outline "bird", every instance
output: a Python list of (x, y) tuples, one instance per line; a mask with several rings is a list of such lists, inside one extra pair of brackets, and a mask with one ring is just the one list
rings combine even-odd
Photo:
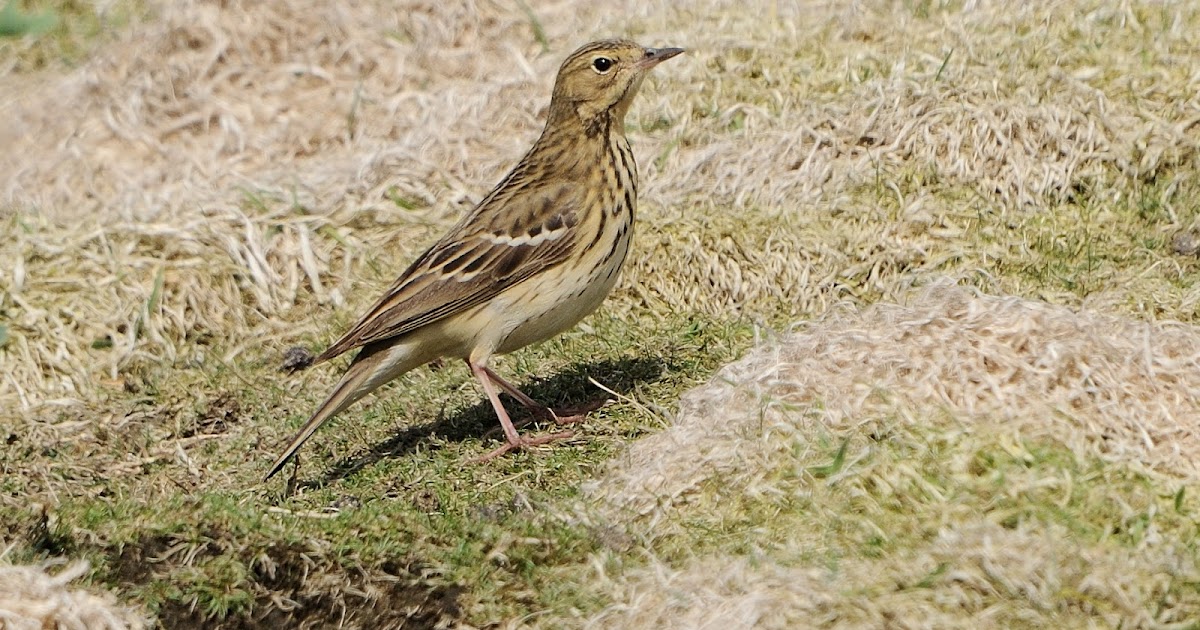
[(662, 62), (684, 52), (684, 48), (649, 48), (624, 38), (588, 42), (565, 58), (557, 73), (543, 131), (514, 168), (459, 222), (407, 267), (354, 326), (313, 360), (314, 365), (358, 349), (338, 383), (277, 457), (263, 481), (275, 475), (324, 422), (386, 383), (415, 368), (442, 358), (463, 359), (481, 386), (503, 429), (505, 444), (477, 459), (482, 462), (512, 451), (570, 436), (570, 431), (529, 438), (518, 433), (497, 393), (502, 389), (528, 409), (564, 424), (581, 418), (559, 416), (498, 375), (488, 364), (489, 359), (550, 338), (572, 327), (598, 307), (613, 288), (632, 242), (638, 187), (637, 165), (625, 132), (625, 117), (648, 72)]

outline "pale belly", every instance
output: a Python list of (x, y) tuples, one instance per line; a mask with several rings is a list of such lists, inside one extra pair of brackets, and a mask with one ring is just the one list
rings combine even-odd
[(562, 269), (549, 272), (559, 277), (552, 276), (545, 279), (532, 279), (515, 287), (502, 298), (494, 301), (491, 306), (497, 322), (503, 322), (491, 333), (498, 333), (494, 353), (501, 354), (511, 352), (528, 345), (548, 339), (571, 328), (597, 308), (609, 294), (616, 283), (629, 246), (628, 234), (607, 262), (592, 273), (590, 281), (583, 283), (561, 279), (567, 272)]

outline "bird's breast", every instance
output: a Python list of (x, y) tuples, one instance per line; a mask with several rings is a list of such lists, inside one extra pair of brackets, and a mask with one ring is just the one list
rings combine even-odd
[(498, 325), (487, 333), (496, 353), (506, 353), (552, 337), (572, 327), (598, 307), (614, 287), (631, 245), (637, 197), (637, 172), (632, 153), (624, 137), (610, 138), (594, 162), (588, 177), (579, 180), (582, 185), (580, 221), (572, 241), (573, 253), (560, 264), (522, 282), (506, 291), (488, 306)]
[(632, 242), (634, 211), (623, 192), (616, 192), (606, 198), (612, 200), (613, 206), (596, 208), (591, 212), (585, 213), (575, 245), (577, 254), (557, 266), (510, 289), (494, 306), (504, 311), (507, 331), (497, 343), (496, 353), (506, 353), (552, 337), (572, 327), (598, 307), (615, 286)]

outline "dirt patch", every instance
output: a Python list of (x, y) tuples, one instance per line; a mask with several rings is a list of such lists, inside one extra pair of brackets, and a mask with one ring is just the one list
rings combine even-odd
[(206, 403), (189, 425), (184, 427), (173, 437), (182, 438), (189, 438), (199, 435), (218, 435), (224, 433), (241, 421), (244, 415), (241, 401), (234, 395), (227, 393), (220, 393)]
[(420, 578), (421, 566), (408, 561), (388, 561), (373, 567), (344, 566), (322, 555), (321, 550), (296, 544), (272, 544), (257, 550), (235, 549), (214, 539), (196, 543), (182, 541), (169, 536), (153, 536), (124, 547), (113, 564), (112, 573), (124, 589), (135, 589), (152, 581), (173, 581), (172, 575), (190, 564), (216, 560), (230, 555), (248, 563), (249, 571), (239, 587), (249, 593), (253, 602), (223, 619), (216, 619), (188, 601), (169, 600), (160, 606), (156, 619), (166, 628), (200, 628), (247, 629), (269, 627), (292, 628), (321, 628), (334, 623), (343, 628), (432, 628), (453, 626), (463, 615), (458, 602), (461, 590), (450, 586), (431, 586)]

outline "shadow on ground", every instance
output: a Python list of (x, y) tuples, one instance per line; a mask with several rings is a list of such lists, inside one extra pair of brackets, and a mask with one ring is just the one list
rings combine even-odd
[[(515, 384), (535, 400), (557, 409), (588, 408), (609, 401), (612, 397), (589, 382), (589, 377), (618, 393), (630, 391), (641, 385), (661, 380), (667, 365), (661, 357), (627, 357), (576, 364), (550, 377)], [(302, 488), (319, 487), (345, 478), (385, 458), (403, 456), (435, 436), (453, 442), (474, 438), (495, 438), (497, 447), (503, 438), (498, 431), (498, 422), (489, 402), (480, 394), (480, 401), (451, 415), (441, 417), (431, 422), (406, 427), (392, 437), (373, 446), (366, 452), (343, 459), (320, 478), (297, 484)], [(518, 427), (532, 420), (528, 411), (505, 394), (501, 394), (502, 400)], [(544, 428), (548, 423), (540, 422), (529, 423), (527, 430)]]

